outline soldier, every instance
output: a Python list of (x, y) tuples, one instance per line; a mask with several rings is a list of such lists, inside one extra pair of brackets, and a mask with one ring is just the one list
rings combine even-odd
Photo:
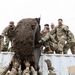
[(49, 32), (49, 24), (45, 24), (44, 27), (44, 28), (40, 33), (42, 38), (43, 37)]
[[(55, 38), (53, 39), (56, 39), (56, 34), (54, 33), (55, 31), (55, 26), (52, 22), (50, 26), (51, 26), (50, 34)], [(57, 44), (53, 43), (53, 46), (51, 48), (54, 54), (54, 50), (56, 53), (57, 48)]]
[[(45, 24), (44, 27), (44, 29), (40, 32), (41, 36), (41, 38), (44, 37), (48, 32), (49, 34), (50, 29), (49, 31), (49, 24)], [(47, 53), (48, 52), (50, 48), (49, 47), (48, 43), (47, 41), (44, 45), (45, 49), (43, 51), (43, 46), (40, 47), (42, 48), (40, 48), (42, 52), (43, 53)]]
[(66, 54), (67, 54), (69, 47), (73, 55), (74, 53), (75, 55), (75, 39), (73, 33), (69, 30), (67, 33), (67, 43), (65, 45), (63, 51), (64, 49), (63, 53)]
[(9, 40), (11, 42), (11, 46), (15, 35), (15, 28), (14, 23), (15, 22), (11, 21), (9, 22), (9, 26), (4, 29), (2, 33), (2, 36), (6, 37), (5, 38), (5, 43), (7, 50), (9, 45)]
[(51, 30), (50, 31), (51, 35), (53, 35), (54, 37), (55, 33), (54, 35), (55, 26), (52, 22), (51, 24)]
[(51, 28), (52, 30), (56, 27), (55, 26), (52, 22), (51, 24)]
[[(54, 37), (51, 35), (50, 32), (46, 34), (46, 36), (44, 36), (43, 38), (41, 38), (41, 40), (39, 41), (39, 43), (43, 43), (46, 44), (47, 47), (46, 47), (49, 50), (48, 53), (52, 53), (52, 51), (50, 47), (52, 46), (53, 47), (54, 46), (54, 43), (57, 43), (57, 41), (54, 39)], [(49, 48), (50, 48), (50, 49)]]
[(58, 19), (58, 26), (56, 26), (54, 30), (54, 34), (56, 34), (56, 37), (58, 49), (57, 49), (56, 53), (61, 54), (62, 54), (65, 43), (67, 39), (67, 32), (69, 31), (69, 27), (65, 25), (63, 25), (63, 20), (62, 19)]

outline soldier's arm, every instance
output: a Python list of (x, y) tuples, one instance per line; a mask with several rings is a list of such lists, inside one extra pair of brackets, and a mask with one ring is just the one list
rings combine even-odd
[(68, 36), (71, 38), (74, 38), (74, 34), (69, 30), (68, 32)]
[(51, 34), (50, 36), (51, 40), (55, 43), (57, 43), (57, 42)]
[(46, 36), (45, 36), (41, 39), (44, 41), (48, 41), (46, 40), (50, 39), (50, 33), (47, 33)]
[(3, 36), (5, 36), (7, 33), (8, 27), (7, 27), (3, 30), (2, 35)]
[(64, 31), (69, 31), (69, 27), (65, 25), (63, 27)]

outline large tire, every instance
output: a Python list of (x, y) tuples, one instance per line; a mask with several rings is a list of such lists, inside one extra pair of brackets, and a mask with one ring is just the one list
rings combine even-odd
[(29, 18), (27, 19), (23, 19), (20, 21), (18, 23), (15, 30), (16, 30), (16, 34), (15, 37), (13, 41), (13, 49), (15, 53), (14, 57), (18, 59), (19, 61), (19, 62), (23, 63), (24, 60), (27, 60), (31, 62), (34, 61), (35, 63), (35, 59), (33, 58), (35, 58), (34, 54), (35, 46), (39, 44), (38, 43), (40, 32), (39, 25), (36, 19), (33, 19)]

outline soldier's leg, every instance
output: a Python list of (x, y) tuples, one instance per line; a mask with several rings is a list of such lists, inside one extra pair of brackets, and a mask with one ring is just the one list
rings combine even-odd
[(13, 43), (13, 38), (10, 38), (11, 47), (9, 49), (10, 52), (13, 52), (13, 47), (12, 49)]
[(65, 39), (60, 39), (60, 41), (58, 43), (58, 51), (57, 52), (58, 54), (62, 54), (64, 45), (65, 43)]
[(6, 47), (8, 50), (9, 42), (10, 41), (8, 37), (6, 37), (5, 42)]
[(67, 42), (64, 46), (63, 50), (63, 54), (67, 54), (69, 47), (70, 49), (70, 44), (68, 43)]
[(58, 46), (56, 45), (58, 44), (53, 43), (52, 48), (53, 53), (55, 51), (56, 54), (57, 52)]
[(40, 48), (41, 53), (43, 53), (43, 44)]
[(4, 37), (2, 37), (1, 40), (1, 51), (4, 45)]
[(48, 42), (45, 42), (44, 47), (45, 45), (44, 53), (46, 53), (50, 54), (54, 51), (51, 50), (51, 46), (50, 41), (46, 41)]
[(73, 45), (75, 44), (71, 45), (71, 49), (70, 47), (72, 54), (75, 54), (75, 45)]

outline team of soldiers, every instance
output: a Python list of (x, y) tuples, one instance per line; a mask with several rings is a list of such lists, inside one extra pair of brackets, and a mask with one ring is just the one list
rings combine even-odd
[[(41, 38), (41, 40), (39, 41), (39, 43), (43, 44), (44, 47), (44, 44), (48, 45), (47, 47), (50, 47), (46, 50), (47, 52), (46, 53), (48, 52), (48, 53), (54, 53), (54, 52), (58, 54), (62, 54), (63, 53), (63, 54), (67, 54), (68, 53), (69, 48), (71, 49), (72, 54), (75, 54), (75, 39), (73, 33), (69, 30), (69, 27), (66, 25), (63, 24), (63, 20), (62, 19), (58, 19), (58, 25), (57, 26), (54, 26), (54, 24), (53, 23), (51, 24), (51, 28), (52, 30), (50, 30), (49, 32), (47, 32), (47, 34), (45, 34), (45, 36)], [(46, 31), (47, 28), (44, 28), (43, 32)], [(50, 48), (51, 50), (49, 51)], [(44, 34), (43, 34), (44, 35)], [(45, 48), (46, 48), (46, 47)], [(44, 50), (45, 51), (45, 50)], [(49, 51), (49, 52), (48, 51)]]
[[(51, 26), (51, 31), (49, 25), (50, 24), (46, 24), (45, 23), (44, 28), (40, 33), (41, 39), (37, 42), (39, 42), (40, 45), (41, 43), (41, 48), (40, 49), (42, 53), (53, 54), (55, 52), (57, 54), (63, 54), (61, 53), (66, 54), (67, 54), (69, 49), (71, 50), (72, 54), (75, 54), (75, 39), (73, 34), (69, 29), (69, 27), (63, 24), (63, 20), (62, 19), (58, 19), (58, 24), (56, 27), (52, 22), (50, 26)], [(0, 51), (6, 51), (4, 50), (8, 51), (6, 50), (11, 51), (12, 51), (12, 46), (15, 34), (16, 34), (15, 30), (15, 26), (13, 21), (11, 21), (10, 23), (9, 21), (9, 26), (5, 28), (0, 36)], [(21, 66), (17, 63), (19, 62), (15, 62), (12, 69), (10, 73), (7, 73), (7, 75), (14, 75), (12, 74), (17, 75), (21, 75), (22, 74), (21, 70), (19, 71), (20, 70), (16, 68), (18, 68)], [(35, 75), (35, 71), (32, 65), (30, 70), (29, 66), (30, 68), (30, 64), (29, 63), (25, 63), (26, 67), (26, 68), (23, 73), (23, 75), (30, 75), (31, 72), (33, 74), (31, 75)], [(11, 42), (11, 48), (9, 48), (9, 42)], [(50, 72), (54, 72), (53, 71), (52, 67), (50, 71), (49, 69)], [(49, 75), (53, 75), (52, 74), (49, 74)], [(55, 75), (57, 74), (53, 74), (54, 75)]]
[[(45, 24), (44, 27), (44, 29), (40, 32), (41, 40), (39, 40), (39, 43), (43, 43), (40, 49), (42, 51), (40, 52), (51, 54), (49, 53), (54, 53), (54, 52), (58, 54), (63, 54), (61, 53), (66, 54), (67, 54), (70, 47), (72, 54), (75, 54), (75, 39), (73, 33), (70, 31), (68, 26), (63, 24), (63, 20), (62, 19), (58, 19), (58, 24), (56, 27), (52, 22), (50, 26), (52, 27), (51, 28), (50, 30), (49, 24)], [(12, 51), (12, 46), (15, 34), (16, 34), (15, 30), (15, 26), (13, 21), (10, 21), (9, 24), (9, 26), (5, 28), (0, 36), (0, 50), (5, 51), (3, 50), (8, 50), (9, 45), (9, 42), (11, 42), (11, 48), (9, 48), (10, 51)]]

